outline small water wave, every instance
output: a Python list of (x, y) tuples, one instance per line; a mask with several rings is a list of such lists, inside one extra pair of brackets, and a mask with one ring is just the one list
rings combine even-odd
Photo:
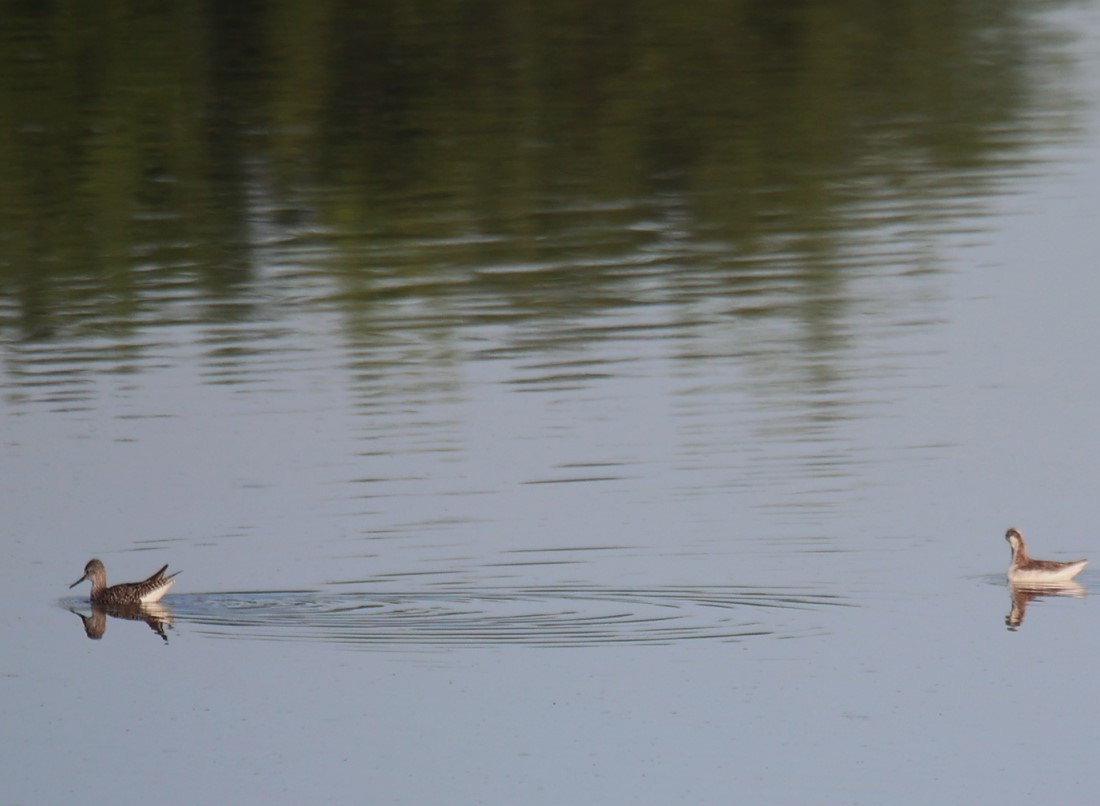
[(615, 644), (668, 644), (699, 639), (733, 641), (762, 636), (791, 638), (825, 633), (820, 620), (810, 615), (826, 608), (852, 606), (840, 596), (791, 589), (765, 590), (733, 586), (677, 586), (642, 589), (573, 585), (508, 588), (460, 587), (429, 591), (329, 593), (310, 590), (178, 595), (170, 598), (177, 624), (212, 637), (272, 640), (306, 640), (360, 647), (416, 645), (429, 647), (515, 645), (558, 647)]

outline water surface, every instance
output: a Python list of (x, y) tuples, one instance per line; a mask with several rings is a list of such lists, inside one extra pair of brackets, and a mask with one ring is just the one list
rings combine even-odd
[[(54, 802), (102, 790), (125, 802), (154, 787), (168, 803), (222, 800), (534, 803), (776, 802), (867, 803), (949, 799), (976, 788), (998, 802), (1085, 801), (1093, 780), (1091, 569), (1076, 596), (1015, 597), (1003, 581), (1006, 527), (1023, 528), (1040, 557), (1100, 555), (1089, 525), (1097, 468), (1094, 280), (1100, 23), (1094, 3), (800, 8), (736, 2), (721, 10), (694, 6), (374, 6), (366, 11), (286, 3), (262, 10), (190, 9), (84, 17), (81, 9), (12, 13), (0, 37), (0, 507), (8, 554), (0, 579), (4, 606), (3, 777), (12, 802)], [(165, 562), (183, 571), (158, 620), (84, 620), (93, 610), (65, 588), (92, 555), (105, 560), (112, 582), (143, 578)]]

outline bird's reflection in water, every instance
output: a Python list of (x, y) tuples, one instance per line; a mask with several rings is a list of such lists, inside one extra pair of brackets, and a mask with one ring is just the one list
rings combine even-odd
[(1010, 612), (1005, 618), (1005, 623), (1010, 630), (1016, 630), (1023, 624), (1028, 604), (1033, 601), (1037, 601), (1050, 596), (1070, 596), (1076, 598), (1084, 598), (1086, 594), (1086, 588), (1080, 583), (1073, 581), (1037, 583), (1009, 583), (1011, 606)]
[(105, 606), (98, 604), (92, 604), (92, 614), (86, 615), (70, 607), (70, 611), (79, 616), (82, 620), (87, 638), (95, 640), (101, 639), (106, 630), (108, 615), (117, 618), (134, 621), (143, 621), (167, 643), (168, 639), (166, 631), (173, 628), (172, 610), (162, 603), (125, 606)]

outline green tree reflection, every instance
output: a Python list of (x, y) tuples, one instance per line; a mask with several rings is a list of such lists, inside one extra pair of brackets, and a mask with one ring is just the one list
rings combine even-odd
[(597, 310), (623, 302), (622, 277), (656, 269), (669, 281), (748, 295), (764, 266), (787, 275), (806, 321), (828, 314), (849, 264), (873, 261), (861, 240), (904, 229), (890, 260), (927, 263), (924, 238), (973, 210), (1035, 142), (1060, 136), (1069, 102), (1037, 93), (1037, 79), (1061, 58), (1061, 41), (1035, 17), (1047, 5), (1022, 2), (606, 2), (284, 2), (216, 4), (5, 4), (0, 54), (0, 330), (16, 340), (121, 332), (177, 317), (202, 321), (247, 318), (265, 261), (297, 261), (329, 282), (333, 299), (361, 320), (376, 302), (398, 296), (441, 300), (461, 290), (495, 299), (518, 317)]

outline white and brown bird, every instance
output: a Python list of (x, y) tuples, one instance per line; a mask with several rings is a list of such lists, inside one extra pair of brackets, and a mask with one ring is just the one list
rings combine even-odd
[(1065, 562), (1033, 559), (1029, 557), (1023, 535), (1019, 530), (1010, 527), (1005, 536), (1012, 550), (1012, 560), (1007, 572), (1008, 580), (1012, 582), (1038, 584), (1063, 582), (1073, 579), (1088, 563), (1088, 559), (1083, 559)]
[(174, 578), (179, 572), (166, 576), (167, 564), (142, 582), (122, 583), (108, 587), (105, 567), (99, 559), (92, 559), (87, 563), (83, 576), (68, 587), (72, 588), (87, 579), (91, 581), (92, 587), (90, 597), (92, 603), (108, 606), (136, 606), (158, 602), (174, 584)]

